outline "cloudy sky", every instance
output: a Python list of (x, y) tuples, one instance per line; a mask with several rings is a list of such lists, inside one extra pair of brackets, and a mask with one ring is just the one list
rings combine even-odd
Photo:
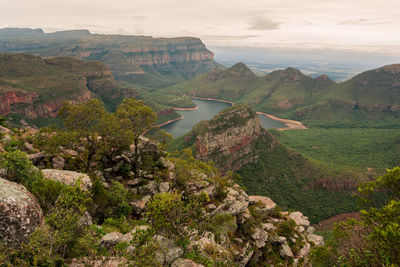
[(86, 28), (95, 33), (110, 33), (161, 36), (200, 36), (207, 45), (223, 45), (304, 48), (359, 49), (367, 51), (384, 52), (396, 51), (400, 53), (400, 0), (307, 0), (303, 1), (295, 0), (148, 0), (141, 1), (133, 0), (0, 0), (0, 27), (26, 27), (41, 28), (48, 32), (66, 29)]

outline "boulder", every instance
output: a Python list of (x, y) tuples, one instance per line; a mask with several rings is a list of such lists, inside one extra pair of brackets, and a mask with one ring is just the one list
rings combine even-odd
[(268, 233), (262, 229), (260, 228), (256, 228), (251, 236), (251, 237), (254, 241), (257, 248), (260, 248), (265, 246), (268, 239)]
[(294, 257), (293, 253), (290, 248), (287, 244), (288, 243), (285, 243), (281, 245), (279, 252), (282, 258), (286, 259), (290, 259)]
[(322, 246), (324, 245), (324, 241), (323, 237), (318, 235), (312, 234), (308, 234), (307, 236), (309, 241), (314, 243), (317, 246)]
[(42, 172), (45, 178), (61, 182), (62, 183), (69, 185), (73, 185), (77, 183), (80, 178), (81, 184), (81, 188), (84, 190), (88, 190), (92, 187), (92, 183), (90, 177), (86, 174), (73, 171), (64, 170), (48, 169), (43, 169)]
[(130, 206), (132, 207), (134, 212), (138, 215), (144, 210), (147, 203), (151, 198), (151, 196), (147, 195), (142, 198), (143, 199), (137, 200), (130, 202)]
[(308, 243), (306, 243), (300, 250), (298, 253), (298, 257), (300, 258), (304, 258), (304, 257), (308, 256), (308, 253), (309, 255), (311, 249), (311, 245)]
[(252, 204), (261, 203), (266, 211), (274, 211), (272, 210), (276, 207), (276, 203), (274, 203), (270, 198), (263, 196), (255, 196), (251, 195), (253, 196), (249, 196), (249, 203)]
[(11, 133), (11, 129), (10, 131), (9, 129), (5, 127), (0, 125), (0, 133), (6, 134), (10, 134)]
[(22, 185), (0, 178), (0, 240), (9, 246), (18, 246), (21, 242), (25, 241), (36, 228), (43, 223), (43, 213), (35, 197)]
[(25, 142), (24, 145), (27, 150), (31, 152), (35, 151), (34, 150), (34, 149), (33, 145), (27, 142)]
[(159, 192), (162, 193), (167, 193), (169, 191), (170, 187), (170, 186), (169, 182), (161, 182), (159, 185)]
[(174, 241), (164, 237), (164, 236), (159, 235), (155, 235), (154, 237), (153, 235), (153, 240), (157, 243), (158, 243), (159, 247), (158, 251), (156, 253), (156, 258), (161, 262), (166, 265), (170, 264), (178, 258), (182, 256), (184, 252), (182, 248), (181, 247), (176, 245)]
[(177, 258), (171, 265), (171, 267), (202, 267), (203, 265), (196, 263), (193, 261), (189, 259)]
[(37, 152), (39, 153), (29, 154), (28, 156), (29, 160), (34, 164), (38, 164), (41, 160), (45, 158), (45, 153), (43, 152)]
[(66, 161), (63, 157), (57, 156), (52, 158), (52, 165), (53, 169), (57, 169), (61, 170), (65, 167)]
[(301, 212), (297, 211), (296, 212), (292, 212), (287, 216), (294, 221), (295, 221), (296, 225), (301, 226), (309, 226), (310, 224), (310, 222), (308, 220)]
[(109, 249), (113, 247), (123, 240), (124, 236), (122, 233), (118, 232), (112, 232), (107, 234), (101, 238), (100, 243), (101, 246), (106, 248)]

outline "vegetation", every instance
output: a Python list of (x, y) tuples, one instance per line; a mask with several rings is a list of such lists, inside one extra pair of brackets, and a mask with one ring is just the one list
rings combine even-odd
[(383, 173), (387, 168), (391, 168), (400, 164), (398, 156), (400, 152), (400, 135), (398, 129), (324, 129), (312, 128), (307, 130), (285, 131), (281, 132), (271, 131), (278, 139), (281, 143), (307, 157), (320, 162), (338, 171), (350, 171), (368, 174), (370, 176)]
[[(400, 167), (396, 167), (391, 169), (384, 175), (370, 182), (365, 183), (359, 187), (359, 195), (362, 207), (360, 220), (350, 219), (335, 226), (333, 240), (326, 245), (315, 250), (313, 254), (313, 265), (318, 266), (394, 266), (400, 265), (400, 194)], [(372, 200), (376, 198), (378, 193), (381, 194), (382, 192), (386, 193), (387, 198), (382, 206), (377, 206)]]

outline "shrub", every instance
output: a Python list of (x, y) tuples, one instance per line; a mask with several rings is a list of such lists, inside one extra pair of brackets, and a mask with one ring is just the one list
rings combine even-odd
[(203, 216), (203, 205), (209, 200), (207, 194), (202, 194), (198, 196), (192, 196), (186, 204), (182, 199), (180, 193), (162, 193), (154, 196), (152, 200), (147, 205), (148, 212), (147, 217), (150, 221), (153, 227), (157, 232), (159, 231), (163, 234), (170, 237), (175, 235), (181, 237), (185, 235), (184, 227), (186, 226), (194, 228), (200, 228), (205, 223)]

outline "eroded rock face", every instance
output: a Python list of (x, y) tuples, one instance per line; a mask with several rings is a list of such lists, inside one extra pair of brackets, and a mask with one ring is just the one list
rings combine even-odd
[(25, 241), (36, 228), (43, 223), (43, 213), (35, 197), (23, 186), (13, 182), (0, 178), (0, 240), (10, 246), (18, 246), (21, 242)]
[(211, 160), (215, 162), (218, 168), (224, 172), (231, 171), (237, 171), (245, 164), (257, 160), (257, 155), (252, 144), (261, 136), (270, 139), (270, 147), (264, 147), (263, 149), (272, 150), (276, 145), (276, 141), (263, 129), (260, 121), (256, 113), (246, 106), (240, 106), (219, 114), (209, 121), (206, 126), (208, 130), (196, 137), (196, 157), (201, 160)]
[(81, 182), (81, 186), (83, 190), (88, 190), (92, 187), (92, 183), (90, 178), (87, 174), (71, 171), (64, 170), (50, 169), (43, 169), (42, 172), (45, 178), (61, 182), (62, 183), (69, 185), (73, 185), (77, 183), (80, 178)]

